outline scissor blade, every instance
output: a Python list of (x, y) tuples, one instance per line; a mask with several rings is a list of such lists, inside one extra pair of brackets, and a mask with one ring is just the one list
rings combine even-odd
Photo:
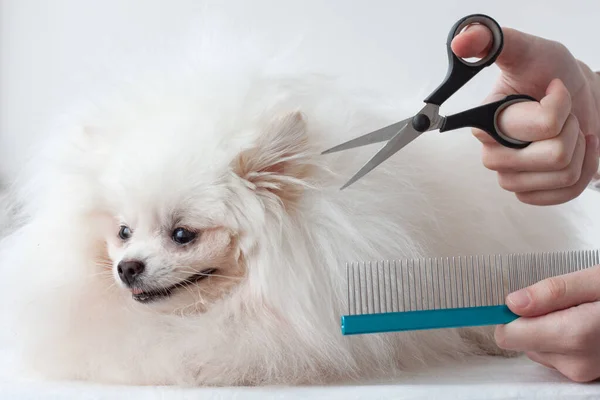
[(413, 129), (411, 125), (407, 125), (399, 132), (354, 175), (340, 190), (344, 189), (351, 185), (371, 171), (401, 149), (421, 135), (421, 133)]
[(323, 155), (358, 147), (390, 140), (392, 138), (401, 130), (405, 127), (407, 123), (412, 117), (390, 125), (372, 132), (343, 143), (327, 150), (321, 153)]

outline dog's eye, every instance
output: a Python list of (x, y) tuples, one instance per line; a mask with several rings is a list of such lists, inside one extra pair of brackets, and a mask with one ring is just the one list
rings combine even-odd
[(177, 228), (173, 231), (172, 235), (172, 239), (175, 243), (180, 244), (185, 244), (190, 242), (196, 238), (198, 233), (192, 232), (184, 228)]
[(132, 235), (131, 229), (128, 227), (124, 225), (120, 227), (119, 234), (118, 234), (121, 239), (124, 240), (128, 240)]

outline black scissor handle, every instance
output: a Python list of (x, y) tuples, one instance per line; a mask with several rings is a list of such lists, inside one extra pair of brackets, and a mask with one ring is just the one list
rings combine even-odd
[[(449, 63), (446, 76), (441, 84), (423, 102), (440, 106), (459, 89), (484, 68), (494, 63), (501, 52), (503, 47), (503, 34), (500, 26), (495, 20), (488, 16), (481, 14), (474, 14), (465, 17), (456, 22), (451, 29), (446, 43)], [(460, 33), (464, 28), (473, 23), (478, 23), (487, 27), (492, 32), (493, 43), (487, 55), (483, 58), (475, 62), (469, 62), (458, 57), (454, 53), (451, 48), (451, 43), (454, 37)]]
[(444, 132), (466, 127), (479, 128), (487, 133), (500, 144), (506, 147), (517, 149), (521, 149), (526, 147), (531, 143), (522, 141), (512, 138), (507, 135), (502, 133), (498, 127), (497, 120), (500, 113), (509, 106), (516, 103), (526, 101), (537, 101), (530, 96), (518, 94), (520, 95), (510, 95), (501, 100), (483, 105), (469, 110), (446, 117), (444, 122), (439, 131)]

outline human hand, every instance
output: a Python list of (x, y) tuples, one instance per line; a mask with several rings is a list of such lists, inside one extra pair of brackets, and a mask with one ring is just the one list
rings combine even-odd
[(600, 378), (600, 301), (600, 265), (588, 269), (544, 280), (525, 289), (511, 294), (507, 297), (507, 305), (516, 314), (523, 317), (508, 324), (496, 327), (495, 337), (498, 346), (504, 349), (523, 352), (532, 360), (550, 368), (557, 370), (571, 380), (578, 382), (588, 382)]
[[(517, 150), (501, 146), (483, 131), (474, 128), (473, 133), (483, 144), (482, 160), (486, 167), (497, 172), (498, 180), (501, 187), (515, 194), (521, 202), (536, 205), (552, 205), (566, 202), (580, 195), (591, 180), (598, 167), (598, 145), (600, 134), (600, 77), (579, 61), (562, 44), (503, 27), (504, 47), (496, 62), (501, 71), (501, 75), (485, 102), (495, 101), (510, 94), (529, 94), (540, 102), (522, 102), (507, 107), (499, 116), (498, 124), (501, 131), (512, 138), (534, 142), (525, 149)], [(485, 56), (492, 43), (491, 32), (482, 25), (473, 24), (452, 40), (452, 49), (457, 56), (464, 58)]]

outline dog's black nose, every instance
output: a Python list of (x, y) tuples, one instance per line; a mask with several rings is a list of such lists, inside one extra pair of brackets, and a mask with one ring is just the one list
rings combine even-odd
[(145, 264), (140, 261), (120, 261), (117, 267), (117, 270), (120, 278), (123, 282), (129, 286), (132, 286), (137, 277), (143, 272), (145, 268)]

